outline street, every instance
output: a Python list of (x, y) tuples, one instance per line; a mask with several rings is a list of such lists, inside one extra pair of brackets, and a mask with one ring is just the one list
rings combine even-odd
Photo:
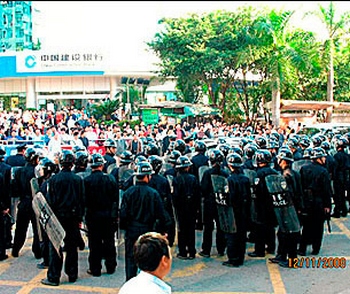
[[(303, 268), (283, 268), (268, 261), (269, 255), (263, 258), (252, 258), (246, 255), (246, 259), (244, 265), (238, 268), (231, 268), (221, 265), (227, 258), (216, 256), (216, 247), (212, 247), (211, 258), (204, 258), (198, 255), (194, 260), (180, 260), (175, 257), (177, 252), (174, 244), (173, 251), (173, 264), (172, 269), (166, 280), (171, 286), (174, 294), (207, 293), (260, 293), (338, 293), (345, 294), (350, 293), (350, 261), (350, 248), (349, 244), (350, 234), (350, 218), (331, 219), (332, 232), (328, 233), (325, 226), (325, 232), (323, 244), (320, 254), (316, 256), (310, 255), (310, 247), (306, 257), (299, 257), (298, 263)], [(41, 279), (46, 277), (46, 269), (40, 270), (35, 266), (42, 260), (36, 260), (31, 251), (31, 230), (29, 230), (27, 241), (18, 258), (12, 258), (10, 250), (6, 253), (10, 256), (7, 260), (0, 262), (0, 293), (61, 293), (117, 293), (125, 279), (124, 266), (124, 244), (118, 244), (118, 269), (113, 275), (106, 275), (104, 265), (101, 277), (92, 277), (86, 273), (88, 267), (87, 258), (88, 250), (87, 245), (84, 251), (79, 251), (79, 277), (75, 284), (68, 283), (68, 277), (62, 272), (61, 283), (58, 287), (45, 286), (40, 283)], [(197, 251), (200, 251), (202, 232), (197, 231)], [(247, 253), (253, 251), (253, 244), (247, 243)], [(347, 264), (342, 263), (345, 259)], [(215, 246), (215, 239), (212, 245)]]

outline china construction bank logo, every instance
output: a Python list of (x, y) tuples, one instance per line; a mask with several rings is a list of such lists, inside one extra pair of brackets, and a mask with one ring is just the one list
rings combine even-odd
[(29, 69), (33, 69), (37, 65), (36, 56), (32, 55), (28, 55), (24, 60), (24, 66)]

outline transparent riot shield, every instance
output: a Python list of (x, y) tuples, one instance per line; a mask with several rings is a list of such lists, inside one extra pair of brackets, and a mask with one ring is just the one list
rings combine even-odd
[(255, 170), (245, 169), (243, 171), (245, 176), (249, 177), (251, 193), (251, 197), (250, 214), (251, 220), (253, 223), (257, 223), (257, 211), (256, 206), (257, 208), (256, 199), (256, 185), (258, 184), (259, 180), (259, 179)]
[(209, 166), (207, 165), (202, 165), (204, 166), (200, 166), (198, 169), (199, 183), (201, 183), (203, 176), (205, 171), (209, 169)]
[(60, 255), (60, 247), (63, 243), (65, 235), (65, 231), (49, 205), (41, 192), (37, 192), (33, 198), (32, 205), (34, 211), (39, 222), (42, 227), (46, 232), (51, 242), (59, 255)]
[(170, 187), (170, 191), (172, 194), (174, 190), (173, 187), (173, 178), (175, 178), (171, 175), (167, 175), (166, 177), (169, 183)]
[(285, 178), (280, 174), (272, 174), (265, 177), (265, 179), (268, 191), (272, 198), (274, 209), (279, 227), (282, 232), (288, 233), (299, 232), (300, 230), (300, 225), (298, 217), (290, 196)]
[(292, 163), (292, 169), (298, 172), (300, 172), (301, 167), (304, 165), (308, 164), (311, 161), (307, 159), (299, 159), (301, 160), (297, 160)]
[(161, 170), (160, 168), (159, 174), (164, 175), (164, 173), (168, 170), (173, 168), (173, 165), (172, 164), (168, 162), (164, 162), (162, 165)]
[[(127, 165), (119, 167), (118, 171), (118, 175), (120, 186), (121, 187), (123, 183), (129, 179), (133, 174), (133, 170)], [(119, 210), (121, 207), (122, 200), (123, 198), (124, 190), (120, 189), (119, 190)]]
[(11, 189), (11, 205), (10, 212), (16, 222), (17, 216), (17, 207), (20, 199), (19, 195), (16, 195), (16, 187), (14, 187), (12, 182), (13, 182), (15, 178), (15, 173), (23, 166), (18, 166), (14, 167), (11, 167), (10, 173)]
[(115, 163), (111, 164), (107, 167), (107, 173), (110, 174), (114, 168), (115, 169), (117, 166), (117, 164)]
[(219, 175), (211, 175), (211, 179), (216, 201), (220, 226), (221, 230), (227, 233), (235, 233), (237, 230), (234, 214), (233, 208), (230, 204), (228, 200), (229, 193), (228, 182), (226, 177)]

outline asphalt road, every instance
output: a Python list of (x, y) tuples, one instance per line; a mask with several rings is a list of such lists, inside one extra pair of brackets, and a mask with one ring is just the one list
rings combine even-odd
[[(275, 264), (271, 264), (267, 259), (273, 255), (268, 255), (264, 258), (253, 258), (246, 256), (245, 264), (238, 268), (228, 268), (221, 264), (227, 257), (217, 257), (214, 246), (211, 258), (204, 258), (198, 255), (194, 260), (180, 260), (175, 257), (177, 252), (174, 246), (173, 251), (174, 260), (172, 269), (166, 280), (172, 287), (173, 293), (183, 294), (196, 293), (214, 293), (218, 294), (237, 293), (318, 293), (333, 293), (350, 294), (350, 248), (349, 244), (350, 234), (350, 216), (346, 218), (332, 219), (332, 233), (325, 232), (323, 245), (318, 256), (305, 256), (303, 262), (303, 267), (295, 269), (289, 268), (283, 268)], [(7, 260), (0, 262), (0, 294), (17, 293), (23, 294), (30, 293), (117, 293), (125, 279), (124, 266), (124, 246), (121, 241), (118, 247), (118, 269), (112, 276), (102, 272), (102, 277), (92, 277), (85, 272), (88, 268), (87, 260), (88, 248), (79, 252), (79, 277), (75, 284), (68, 283), (68, 277), (62, 272), (61, 283), (58, 287), (45, 286), (40, 283), (41, 279), (46, 277), (46, 270), (37, 269), (36, 264), (42, 261), (35, 259), (31, 251), (31, 230), (29, 230), (27, 241), (18, 258), (13, 258), (8, 250), (10, 256)], [(197, 231), (197, 249), (200, 250), (202, 233)], [(253, 244), (248, 243), (247, 252), (253, 251)], [(339, 262), (343, 260), (347, 261), (344, 265)]]

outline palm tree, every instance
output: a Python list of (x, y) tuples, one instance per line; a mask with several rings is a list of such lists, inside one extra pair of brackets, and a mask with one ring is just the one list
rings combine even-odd
[(92, 113), (96, 119), (101, 119), (108, 121), (111, 120), (111, 114), (118, 109), (119, 109), (120, 103), (120, 101), (118, 100), (111, 100), (110, 99), (98, 104), (94, 104), (92, 107)]
[[(336, 21), (335, 12), (334, 6), (332, 0), (327, 8), (325, 8), (319, 5), (319, 11), (309, 12), (305, 15), (316, 15), (326, 27), (327, 31), (327, 39), (325, 40), (324, 47), (326, 51), (326, 58), (328, 59), (327, 78), (327, 102), (334, 102), (334, 97), (333, 93), (334, 85), (334, 57), (336, 45), (341, 38), (347, 33), (345, 29), (349, 24), (350, 20), (349, 16), (349, 12), (346, 12), (340, 16), (338, 21)], [(327, 111), (326, 121), (331, 123), (333, 107), (329, 107)]]

